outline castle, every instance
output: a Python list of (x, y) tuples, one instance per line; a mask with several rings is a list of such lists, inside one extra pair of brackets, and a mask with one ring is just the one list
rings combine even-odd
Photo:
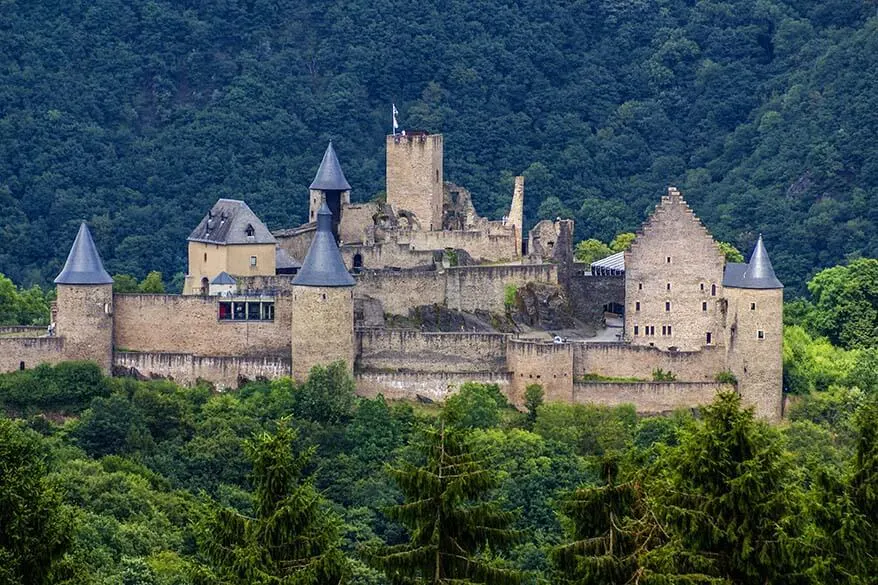
[[(116, 294), (86, 225), (82, 224), (58, 278), (53, 332), (24, 327), (0, 329), (0, 372), (67, 360), (93, 360), (108, 374), (171, 378), (185, 385), (204, 379), (221, 388), (237, 386), (242, 380), (286, 376), (302, 379), (314, 365), (340, 360), (348, 364), (361, 394), (442, 399), (464, 381), (497, 383), (513, 403), (522, 404), (526, 386), (540, 383), (548, 400), (613, 405), (632, 402), (641, 413), (656, 413), (708, 403), (717, 391), (733, 386), (763, 418), (776, 419), (782, 415), (782, 330), (783, 286), (775, 276), (761, 236), (747, 264), (727, 263), (719, 247), (676, 189), (670, 187), (639, 232), (629, 250), (590, 265), (575, 263), (572, 252), (572, 220), (540, 221), (524, 239), (524, 180), (516, 178), (508, 217), (493, 221), (478, 216), (467, 190), (444, 180), (442, 135), (412, 133), (387, 136), (386, 201), (351, 203), (351, 189), (331, 142), (310, 187), (309, 222), (299, 227), (271, 232), (242, 200), (220, 199), (188, 237), (188, 271), (182, 295)], [(573, 331), (566, 340), (556, 331)]]

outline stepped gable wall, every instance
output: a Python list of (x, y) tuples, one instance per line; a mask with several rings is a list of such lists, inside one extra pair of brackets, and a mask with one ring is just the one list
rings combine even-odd
[(364, 371), (410, 371), (422, 373), (436, 373), (447, 372), (496, 373), (504, 371), (506, 364), (506, 344), (508, 335), (497, 333), (436, 333), (402, 329), (365, 329), (357, 331), (358, 360), (356, 369)]
[(62, 337), (0, 337), (0, 373), (15, 371), (21, 369), (23, 363), (25, 368), (32, 368), (40, 364), (55, 364), (68, 359), (64, 354), (64, 343)]
[(114, 353), (114, 375), (136, 377), (142, 379), (151, 379), (158, 378), (171, 380), (181, 385), (192, 386), (201, 380), (212, 382), (219, 390), (238, 388), (243, 382), (260, 378), (273, 379), (290, 375), (291, 365), (289, 355), (285, 357), (277, 356), (250, 357), (230, 356), (198, 356), (186, 353), (131, 352), (118, 351)]
[(354, 289), (355, 297), (376, 299), (381, 302), (385, 313), (407, 316), (410, 308), (432, 304), (445, 305), (445, 274), (436, 271), (424, 270), (365, 270), (356, 276), (357, 284)]
[(524, 265), (517, 264), (513, 265), (472, 266), (448, 268), (445, 272), (447, 281), (446, 288), (446, 304), (449, 309), (469, 312), (482, 311), (501, 313), (505, 311), (505, 293), (508, 286), (520, 287), (529, 282), (536, 282), (552, 284), (558, 284), (558, 275), (557, 266), (552, 264), (538, 264)]
[(275, 302), (275, 319), (271, 321), (219, 321), (218, 316), (218, 302), (227, 298), (174, 295), (119, 294), (114, 296), (115, 305), (114, 332), (115, 348), (124, 350), (144, 352), (187, 353), (203, 356), (281, 356), (289, 358), (291, 350), (290, 328), (291, 324), (291, 295), (263, 298)]
[(689, 352), (677, 352), (663, 351), (654, 347), (633, 345), (625, 343), (586, 343), (569, 344), (573, 347), (574, 357), (573, 374), (578, 377), (588, 374), (594, 374), (610, 377), (627, 377), (651, 380), (653, 372), (658, 369), (673, 373), (678, 380), (696, 382), (713, 382), (717, 374), (727, 369), (724, 350), (719, 347), (707, 347), (699, 351)]
[(510, 375), (502, 373), (472, 373), (446, 372), (418, 373), (398, 372), (394, 373), (372, 372), (359, 372), (355, 376), (358, 395), (371, 398), (380, 394), (389, 399), (400, 399), (441, 402), (457, 391), (462, 383), (475, 382), (498, 385), (503, 393), (508, 396), (510, 383)]
[(607, 406), (619, 406), (625, 404), (633, 404), (639, 414), (659, 414), (679, 409), (696, 407), (711, 403), (719, 391), (733, 391), (735, 386), (713, 382), (652, 382), (630, 383), (608, 382), (589, 382), (585, 383), (573, 383), (573, 402), (579, 404), (597, 404)]

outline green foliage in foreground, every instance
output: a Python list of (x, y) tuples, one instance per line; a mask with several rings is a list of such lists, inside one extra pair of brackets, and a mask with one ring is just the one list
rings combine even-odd
[[(537, 387), (528, 390), (528, 413), (509, 409), (495, 386), (469, 383), (442, 407), (332, 396), (350, 389), (350, 377), (331, 367), (313, 371), (311, 386), (285, 380), (249, 383), (238, 391), (218, 394), (205, 387), (181, 388), (167, 382), (99, 378), (87, 364), (65, 364), (43, 370), (0, 375), (0, 401), (16, 421), (0, 420), (0, 516), (0, 555), (4, 555), (2, 585), (65, 583), (88, 585), (188, 585), (302, 582), (343, 582), (353, 585), (388, 585), (394, 582), (520, 582), (621, 583), (632, 577), (644, 584), (690, 583), (785, 583), (866, 585), (875, 573), (878, 477), (878, 407), (871, 392), (843, 384), (795, 397), (784, 424), (774, 428), (755, 420), (730, 393), (696, 415), (685, 411), (666, 417), (638, 417), (633, 408), (543, 403)], [(33, 561), (49, 571), (34, 582), (6, 575)], [(36, 375), (47, 381), (33, 402), (21, 402)], [(40, 538), (28, 526), (40, 517)], [(331, 415), (321, 415), (315, 404), (329, 405)], [(66, 404), (63, 412), (40, 404)]]
[(12, 281), (0, 272), (0, 326), (9, 325), (48, 325), (50, 317), (49, 298), (37, 285), (23, 291), (16, 287)]

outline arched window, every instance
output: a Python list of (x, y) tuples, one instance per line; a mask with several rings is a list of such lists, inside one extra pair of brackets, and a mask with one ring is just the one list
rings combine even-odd
[(356, 253), (353, 257), (353, 269), (355, 272), (359, 272), (363, 265), (363, 259), (361, 253)]
[(716, 284), (712, 284), (711, 287), (711, 296), (716, 296)]
[(203, 277), (201, 281), (201, 294), (205, 296), (209, 295), (209, 281), (207, 277)]

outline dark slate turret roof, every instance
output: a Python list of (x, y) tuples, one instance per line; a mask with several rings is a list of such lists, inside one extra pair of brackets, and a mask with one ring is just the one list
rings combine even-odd
[(316, 175), (310, 187), (313, 190), (329, 190), (346, 191), (351, 189), (350, 183), (348, 183), (342, 170), (331, 141), (330, 141)]
[(355, 280), (346, 269), (331, 229), (332, 214), (324, 201), (317, 214), (317, 229), (313, 240), (301, 268), (292, 281), (292, 285), (318, 287), (339, 287), (354, 286)]
[(190, 235), (188, 241), (227, 245), (234, 244), (275, 244), (276, 241), (267, 228), (243, 200), (219, 199)]
[(73, 243), (63, 269), (53, 282), (57, 284), (85, 284), (89, 285), (112, 284), (113, 280), (103, 267), (102, 262), (87, 225), (83, 222)]
[(748, 264), (736, 263), (727, 264), (724, 275), (723, 285), (728, 287), (754, 289), (781, 289), (783, 285), (776, 276), (772, 266), (761, 235), (760, 235)]
[(236, 285), (236, 280), (226, 272), (222, 270), (212, 281), (211, 279), (210, 284), (221, 285)]

